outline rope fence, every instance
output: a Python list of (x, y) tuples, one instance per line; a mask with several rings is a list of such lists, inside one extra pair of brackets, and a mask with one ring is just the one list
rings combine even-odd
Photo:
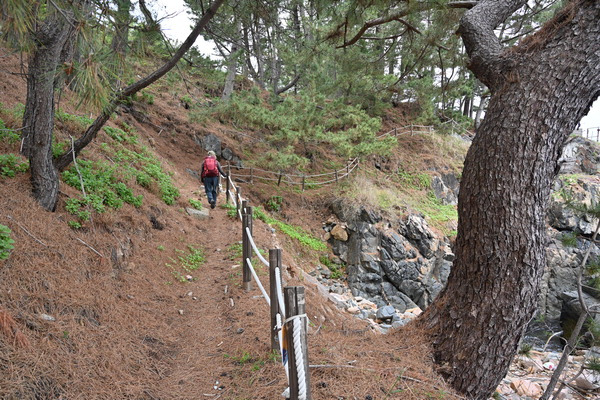
[(584, 130), (582, 129), (575, 130), (573, 133), (579, 136), (598, 142), (600, 142), (600, 127), (595, 127), (591, 128), (588, 128)]
[[(310, 377), (308, 367), (307, 337), (308, 319), (305, 308), (305, 290), (303, 286), (289, 286), (283, 287), (281, 274), (282, 266), (282, 249), (269, 249), (269, 261), (261, 253), (253, 237), (253, 213), (248, 201), (242, 198), (240, 187), (235, 185), (232, 177), (251, 183), (256, 179), (276, 182), (279, 186), (282, 182), (292, 185), (302, 185), (302, 190), (309, 185), (323, 185), (336, 182), (349, 176), (361, 163), (358, 157), (348, 160), (344, 168), (327, 173), (304, 175), (269, 171), (257, 168), (238, 168), (236, 173), (232, 173), (230, 164), (228, 167), (225, 190), (227, 203), (232, 202), (236, 209), (236, 215), (242, 223), (242, 278), (243, 288), (248, 292), (252, 290), (253, 279), (270, 309), (270, 337), (272, 350), (279, 351), (289, 385), (281, 395), (292, 400), (311, 400), (310, 385)], [(433, 126), (412, 125), (394, 129), (377, 137), (396, 136), (407, 134), (429, 134), (435, 131)], [(265, 289), (252, 263), (253, 254), (269, 269), (269, 292)]]
[[(228, 173), (230, 177), (234, 177), (236, 180), (250, 183), (254, 183), (254, 179), (269, 182), (277, 182), (278, 187), (283, 183), (293, 186), (297, 185), (301, 186), (303, 191), (308, 187), (312, 187), (337, 183), (341, 180), (349, 176), (360, 164), (360, 159), (356, 157), (349, 160), (343, 168), (329, 172), (317, 174), (309, 174), (287, 173), (280, 171), (276, 172), (254, 167), (236, 167), (232, 172), (232, 167), (228, 163)], [(435, 132), (434, 126), (428, 125), (419, 125), (412, 124), (402, 127), (397, 127), (376, 137), (378, 139), (391, 136), (395, 137), (407, 134), (413, 135), (418, 134), (431, 134)], [(441, 125), (450, 124), (450, 129), (453, 134), (457, 134), (466, 140), (470, 140), (473, 135), (454, 120), (449, 120)], [(233, 195), (228, 192), (228, 196), (233, 199)], [(239, 208), (234, 199), (234, 203), (239, 210)]]
[[(257, 285), (270, 309), (270, 329), (271, 349), (280, 353), (288, 382), (288, 386), (281, 395), (292, 400), (311, 400), (309, 371), (308, 366), (307, 336), (308, 320), (305, 310), (305, 290), (303, 286), (289, 286), (283, 287), (281, 275), (282, 263), (282, 249), (269, 249), (269, 261), (261, 253), (252, 235), (252, 208), (247, 200), (242, 199), (241, 188), (235, 186), (230, 173), (226, 180), (226, 200), (228, 204), (230, 200), (236, 207), (236, 213), (242, 224), (242, 251), (243, 269), (242, 274), (243, 286), (246, 291), (252, 290), (252, 278)], [(263, 264), (269, 268), (269, 294), (260, 280), (252, 263), (254, 253)]]
[(357, 157), (349, 160), (343, 168), (326, 173), (306, 175), (299, 174), (269, 171), (258, 168), (250, 167), (235, 167), (235, 173), (230, 165), (228, 165), (228, 172), (230, 176), (242, 181), (253, 183), (255, 179), (270, 182), (277, 182), (278, 187), (283, 183), (290, 185), (300, 185), (304, 191), (308, 187), (337, 183), (348, 176), (359, 166), (360, 161)]

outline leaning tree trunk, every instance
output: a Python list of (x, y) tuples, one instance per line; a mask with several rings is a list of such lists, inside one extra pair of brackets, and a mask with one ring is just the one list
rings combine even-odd
[(573, 2), (536, 34), (515, 48), (503, 50), (492, 30), (526, 1), (484, 0), (464, 15), (459, 29), (471, 60), (469, 67), (492, 91), (492, 97), (484, 120), (479, 128), (465, 161), (458, 206), (459, 224), (455, 250), (456, 258), (447, 286), (437, 300), (426, 310), (420, 321), (431, 330), (435, 358), (451, 384), (470, 399), (487, 399), (505, 375), (527, 324), (535, 311), (540, 280), (545, 266), (546, 222), (547, 203), (558, 168), (558, 159), (566, 139), (600, 93), (600, 1), (580, 0)]
[(241, 33), (241, 23), (238, 21), (236, 24), (236, 31), (237, 33), (232, 45), (231, 50), (227, 64), (227, 73), (224, 88), (222, 93), (221, 100), (227, 103), (230, 99), (233, 93), (234, 89), (235, 78), (237, 71), (239, 52), (238, 40)]
[(31, 174), (33, 197), (46, 209), (52, 211), (56, 208), (58, 193), (58, 175), (53, 163), (51, 150), (54, 124), (54, 85), (57, 67), (63, 49), (73, 30), (72, 20), (68, 22), (69, 14), (60, 14), (55, 10), (51, 10), (50, 14), (44, 22), (40, 24), (34, 35), (36, 45), (28, 64), (26, 105), (23, 120), (23, 144), (22, 153), (29, 158)]

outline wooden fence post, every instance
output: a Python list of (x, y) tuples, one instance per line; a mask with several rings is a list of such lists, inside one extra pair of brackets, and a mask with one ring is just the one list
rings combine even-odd
[(250, 170), (250, 182), (252, 185), (253, 181), (253, 167), (251, 167)]
[(339, 171), (335, 170), (335, 180), (337, 184), (338, 182), (338, 172)]
[(302, 179), (302, 191), (306, 190), (305, 189), (305, 177), (303, 174)]
[(282, 173), (280, 170), (277, 184), (277, 186), (281, 186), (280, 185), (282, 178)]
[[(277, 327), (277, 315), (280, 311), (279, 299), (277, 292), (276, 267), (281, 271), (282, 265), (282, 253), (281, 249), (269, 249), (269, 267), (270, 297), (271, 301), (270, 304), (271, 326), (270, 334), (271, 340), (271, 349), (280, 352), (279, 341)], [(282, 319), (285, 318), (282, 314)]]
[(252, 246), (246, 228), (250, 229), (250, 235), (252, 232), (252, 207), (248, 206), (248, 201), (244, 200), (242, 203), (242, 227), (243, 231), (242, 242), (242, 254), (243, 260), (242, 264), (243, 268), (243, 287), (247, 292), (252, 289), (252, 285), (251, 281), (252, 277), (247, 259), (252, 257)]
[(226, 203), (229, 204), (230, 198), (230, 183), (231, 169), (230, 164), (228, 161), (227, 168), (226, 189)]
[(397, 137), (397, 127), (394, 127), (394, 136)]
[[(296, 356), (294, 349), (293, 331), (294, 319), (288, 323), (286, 330), (286, 335), (288, 346), (288, 364), (290, 388), (290, 400), (298, 400), (299, 390), (298, 373), (296, 365)], [(300, 286), (284, 287), (284, 300), (286, 311), (286, 319), (296, 315), (305, 314), (305, 296), (304, 287)], [(311, 400), (310, 389), (310, 383), (308, 367), (307, 338), (307, 321), (306, 317), (300, 317), (302, 324), (301, 336), (302, 352), (304, 363), (304, 368), (306, 387), (306, 399)]]
[(238, 185), (236, 188), (236, 219), (241, 209), (241, 189)]

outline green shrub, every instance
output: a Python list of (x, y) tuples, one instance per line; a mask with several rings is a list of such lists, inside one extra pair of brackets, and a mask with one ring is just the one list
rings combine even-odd
[(110, 165), (104, 162), (96, 162), (80, 159), (77, 163), (77, 167), (73, 166), (62, 173), (63, 181), (68, 185), (81, 190), (82, 181), (86, 194), (87, 195), (80, 198), (72, 198), (67, 200), (66, 205), (66, 210), (70, 213), (78, 217), (80, 221), (87, 221), (91, 216), (91, 211), (98, 213), (102, 213), (106, 211), (106, 207), (116, 209), (121, 208), (124, 202), (139, 208), (142, 204), (143, 198), (141, 195), (135, 196), (132, 191), (120, 178), (118, 174), (119, 170), (119, 165)]
[(188, 200), (190, 204), (193, 208), (194, 208), (198, 210), (202, 210), (203, 208), (201, 201), (194, 199), (190, 199)]
[(0, 260), (6, 260), (10, 255), (10, 253), (14, 248), (13, 244), (16, 242), (10, 237), (11, 231), (9, 227), (0, 224)]
[(344, 273), (343, 269), (344, 267), (340, 267), (332, 262), (331, 261), (326, 255), (323, 255), (319, 257), (319, 261), (328, 268), (331, 272), (331, 274), (330, 278), (334, 279), (338, 279), (342, 278)]
[(4, 122), (0, 118), (0, 141), (4, 140), (11, 144), (17, 143), (21, 138), (21, 136), (18, 131), (16, 131), (7, 127)]
[(253, 216), (268, 224), (278, 228), (282, 232), (290, 237), (299, 241), (300, 243), (309, 248), (318, 251), (323, 251), (327, 250), (327, 246), (320, 239), (316, 238), (305, 231), (302, 228), (290, 225), (269, 216), (259, 207), (253, 207)]
[(80, 116), (67, 113), (61, 110), (55, 111), (55, 116), (59, 121), (64, 122), (70, 122), (74, 123), (81, 128), (85, 128), (90, 125), (95, 121), (88, 117), (84, 116)]
[(281, 196), (271, 196), (271, 197), (266, 203), (265, 208), (269, 211), (280, 211), (282, 206), (283, 201), (283, 197)]
[(111, 138), (119, 142), (124, 142), (130, 144), (138, 144), (138, 139), (137, 135), (129, 132), (125, 132), (123, 129), (111, 127), (106, 125), (103, 129), (107, 134)]
[(0, 176), (5, 177), (14, 177), (18, 173), (27, 171), (29, 167), (28, 161), (23, 161), (23, 157), (10, 153), (8, 154), (0, 154)]

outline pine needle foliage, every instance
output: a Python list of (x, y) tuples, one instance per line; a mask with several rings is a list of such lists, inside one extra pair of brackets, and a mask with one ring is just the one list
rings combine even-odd
[(0, 33), (1, 37), (18, 50), (27, 50), (32, 44), (30, 34), (35, 24), (35, 11), (42, 7), (38, 1), (16, 0), (3, 0), (0, 4)]

